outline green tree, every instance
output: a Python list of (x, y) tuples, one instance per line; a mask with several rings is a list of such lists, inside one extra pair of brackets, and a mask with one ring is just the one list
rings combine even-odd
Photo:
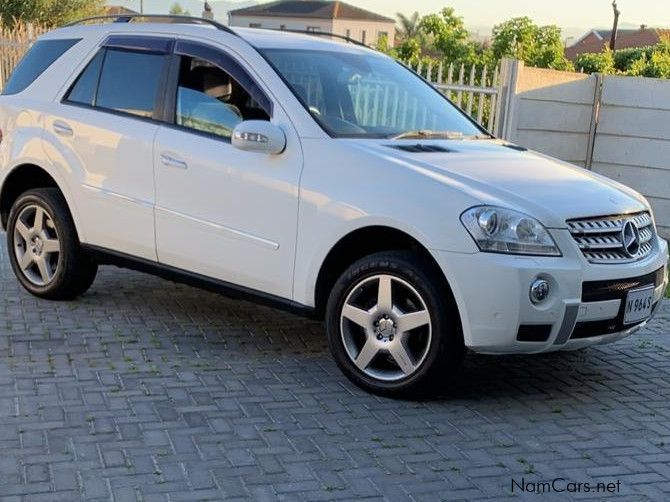
[(411, 16), (406, 16), (400, 12), (396, 14), (397, 19), (400, 26), (397, 30), (399, 38), (404, 41), (419, 37), (421, 33), (421, 18), (418, 12), (414, 12)]
[(432, 14), (425, 17), (421, 20), (421, 30), (428, 36), (429, 42), (438, 54), (445, 59), (451, 62), (472, 60), (474, 56), (475, 48), (473, 44), (469, 42), (470, 35), (466, 28), (462, 17), (456, 15), (453, 8), (449, 7), (444, 9), (438, 14)]
[(171, 7), (169, 13), (172, 15), (190, 16), (191, 15), (189, 11), (184, 9), (178, 2), (175, 2)]
[(408, 39), (402, 42), (393, 48), (392, 55), (401, 61), (408, 63), (416, 63), (420, 59), (422, 50), (421, 49), (421, 45), (417, 39), (411, 38), (413, 39)]
[(528, 17), (514, 18), (495, 26), (493, 30), (492, 49), (495, 58), (512, 57), (523, 61), (530, 66), (563, 70), (573, 70), (572, 63), (565, 57), (560, 28), (554, 25), (546, 26), (538, 26)]
[(379, 51), (388, 54), (391, 52), (388, 36), (387, 34), (382, 34), (378, 39), (375, 48)]
[(104, 0), (0, 0), (0, 12), (2, 16), (2, 23), (11, 26), (18, 21), (31, 22), (51, 26), (59, 26), (78, 19), (102, 13), (104, 5)]

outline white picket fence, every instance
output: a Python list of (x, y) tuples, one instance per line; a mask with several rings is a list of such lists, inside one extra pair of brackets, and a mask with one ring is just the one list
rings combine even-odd
[(464, 64), (459, 66), (452, 63), (448, 65), (441, 62), (437, 65), (429, 64), (407, 65), (413, 70), (428, 81), (448, 97), (465, 112), (488, 130), (494, 132), (498, 129), (501, 110), (499, 99), (501, 93), (500, 68), (497, 66), (491, 70), (485, 66), (480, 70), (474, 65), (468, 69)]

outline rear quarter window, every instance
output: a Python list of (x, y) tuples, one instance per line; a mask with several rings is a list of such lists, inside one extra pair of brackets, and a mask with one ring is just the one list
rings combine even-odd
[(82, 39), (55, 39), (53, 40), (42, 40), (38, 41), (32, 46), (12, 73), (2, 92), (3, 95), (10, 95), (22, 92), (58, 59)]

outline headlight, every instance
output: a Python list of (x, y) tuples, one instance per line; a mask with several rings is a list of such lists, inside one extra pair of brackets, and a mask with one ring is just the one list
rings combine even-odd
[(478, 206), (465, 211), (460, 219), (482, 252), (490, 252), (528, 255), (561, 256), (560, 251), (549, 233), (543, 225), (535, 219), (522, 213), (508, 209), (492, 206)]

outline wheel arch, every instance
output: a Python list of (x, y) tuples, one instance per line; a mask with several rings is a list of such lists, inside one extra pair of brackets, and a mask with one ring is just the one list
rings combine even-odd
[(34, 163), (23, 163), (14, 167), (5, 178), (0, 189), (0, 224), (4, 230), (7, 224), (11, 207), (20, 195), (28, 190), (39, 188), (57, 188), (63, 195), (68, 203), (68, 208), (72, 215), (72, 208), (68, 200), (68, 194), (62, 189), (61, 184), (57, 181), (55, 176), (43, 167)]
[(381, 225), (374, 225), (356, 229), (343, 236), (331, 249), (321, 264), (316, 280), (314, 301), (315, 312), (319, 318), (323, 317), (329, 294), (336, 281), (347, 268), (356, 261), (364, 257), (377, 252), (403, 250), (412, 251), (418, 254), (431, 269), (431, 271), (439, 281), (456, 308), (455, 298), (448, 281), (438, 263), (429, 250), (414, 237), (403, 231), (392, 227)]

